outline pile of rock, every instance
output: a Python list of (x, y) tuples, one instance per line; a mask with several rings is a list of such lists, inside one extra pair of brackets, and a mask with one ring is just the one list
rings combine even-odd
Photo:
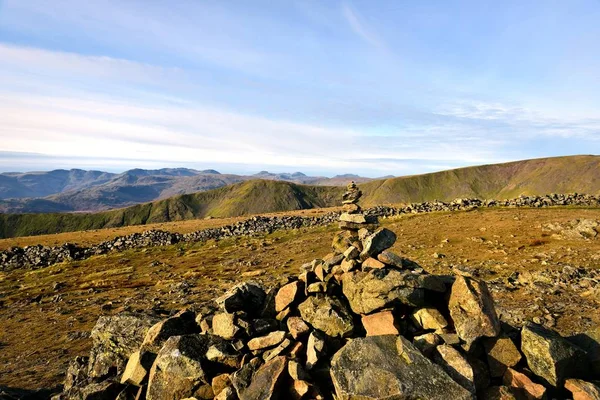
[(299, 276), (277, 288), (267, 289), (255, 281), (238, 284), (212, 303), (203, 305), (194, 310), (183, 310), (166, 319), (128, 314), (100, 318), (92, 333), (93, 347), (89, 357), (77, 357), (68, 369), (63, 393), (55, 399), (255, 399), (534, 399), (551, 398), (600, 399), (598, 359), (599, 337), (579, 342), (582, 348), (541, 325), (527, 324), (522, 330), (500, 323), (486, 282), (467, 276), (441, 276), (428, 274), (415, 263), (389, 251), (397, 237), (391, 230), (378, 228), (376, 219), (364, 215), (357, 203), (361, 191), (350, 185), (339, 222), (341, 230), (335, 234), (331, 253), (302, 266)]

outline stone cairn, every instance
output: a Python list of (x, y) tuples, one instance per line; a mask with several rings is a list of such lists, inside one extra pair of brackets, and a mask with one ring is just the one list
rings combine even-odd
[(278, 288), (267, 289), (257, 282), (241, 282), (213, 302), (179, 312), (162, 321), (158, 317), (127, 314), (100, 317), (91, 334), (93, 345), (89, 357), (77, 357), (68, 368), (63, 392), (53, 399), (148, 399), (152, 400), (207, 399), (229, 400), (280, 399), (453, 399), (538, 399), (549, 398), (600, 399), (600, 387), (593, 381), (600, 378), (600, 332), (568, 339), (540, 325), (530, 324), (518, 329), (500, 322), (486, 283), (469, 275), (441, 276), (427, 274), (419, 265), (388, 250), (395, 243), (396, 235), (362, 213), (358, 201), (362, 193), (352, 182), (343, 197), (344, 205), (330, 254), (302, 266), (300, 275)]

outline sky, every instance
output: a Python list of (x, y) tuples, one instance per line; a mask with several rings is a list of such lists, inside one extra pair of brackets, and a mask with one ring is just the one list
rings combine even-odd
[(132, 168), (187, 167), (233, 173), (254, 173), (261, 170), (327, 175), (355, 173), (365, 176), (406, 175), (466, 166), (551, 156), (600, 153), (600, 0), (457, 1), (447, 0), (339, 1), (185, 0), (0, 0), (0, 172), (76, 168), (121, 171)]

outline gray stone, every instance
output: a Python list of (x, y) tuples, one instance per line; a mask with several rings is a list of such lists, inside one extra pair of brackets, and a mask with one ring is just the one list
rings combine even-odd
[(223, 308), (226, 312), (231, 313), (238, 311), (244, 311), (252, 315), (259, 313), (262, 309), (266, 298), (266, 294), (264, 288), (259, 283), (253, 282), (244, 282), (235, 286), (229, 290), (223, 295), (215, 300), (218, 305)]
[(279, 356), (261, 366), (252, 377), (249, 386), (238, 392), (239, 400), (267, 400), (280, 398), (280, 389), (287, 374), (287, 359), (283, 356)]
[(474, 279), (469, 277), (457, 276), (452, 288), (449, 303), (449, 309), (451, 317), (454, 322), (455, 328), (458, 335), (461, 339), (470, 344), (480, 337), (496, 337), (500, 332), (500, 324), (495, 309), (493, 299), (484, 281)]
[(221, 353), (230, 355), (235, 357), (235, 353), (227, 341), (214, 335), (192, 334), (193, 335), (174, 336), (168, 339), (158, 354), (150, 372), (147, 395), (147, 400), (175, 400), (192, 396), (195, 390), (203, 384), (208, 384), (209, 379), (206, 369), (207, 352), (212, 349), (218, 349)]
[(395, 233), (386, 228), (379, 228), (372, 234), (368, 236), (362, 241), (363, 245), (363, 250), (361, 253), (361, 259), (365, 260), (370, 257), (376, 257), (378, 254), (392, 246), (396, 242), (396, 237)]
[(338, 400), (389, 399), (417, 399), (444, 400), (448, 399), (459, 400), (472, 399), (472, 394), (451, 379), (442, 368), (434, 364), (426, 358), (407, 340), (401, 336), (387, 335), (353, 339), (349, 342), (334, 355), (331, 362), (331, 376)]
[(522, 328), (521, 339), (521, 350), (527, 359), (527, 363), (532, 372), (544, 379), (553, 386), (562, 386), (566, 378), (586, 376), (587, 362), (586, 354), (582, 349), (563, 338), (555, 332), (539, 325), (529, 324)]
[(140, 348), (146, 334), (152, 325), (158, 322), (158, 318), (124, 314), (120, 314), (113, 316), (101, 316), (98, 320), (91, 333), (92, 347), (90, 354), (88, 374), (90, 378), (101, 378), (110, 374), (112, 368), (116, 368), (117, 374), (121, 374), (130, 355)]
[(404, 304), (417, 307), (424, 305), (425, 297), (425, 289), (421, 280), (418, 275), (413, 274), (408, 271), (401, 271), (389, 268), (378, 270), (372, 270), (367, 272), (359, 271), (344, 274), (342, 281), (343, 292), (347, 299), (353, 311), (358, 314), (368, 314), (381, 309), (391, 307), (397, 304)]
[(297, 307), (303, 320), (315, 328), (320, 330), (333, 337), (339, 336), (346, 337), (353, 333), (354, 327), (353, 318), (350, 312), (345, 305), (339, 299), (329, 296), (318, 295), (310, 297)]

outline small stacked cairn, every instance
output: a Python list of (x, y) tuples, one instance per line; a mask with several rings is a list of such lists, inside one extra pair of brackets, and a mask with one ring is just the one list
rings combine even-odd
[(373, 400), (409, 399), (462, 400), (478, 398), (504, 400), (571, 398), (578, 400), (600, 400), (600, 386), (594, 381), (600, 379), (600, 329), (574, 339), (564, 338), (551, 329), (532, 323), (516, 328), (500, 322), (485, 282), (463, 273), (452, 276), (429, 275), (416, 263), (387, 250), (395, 244), (396, 234), (363, 215), (357, 203), (362, 193), (352, 182), (344, 196), (344, 213), (340, 218), (340, 231), (335, 234), (331, 253), (303, 265), (300, 274), (276, 288), (266, 288), (258, 282), (242, 282), (214, 301), (181, 311), (165, 319), (144, 315), (120, 314), (100, 318), (91, 334), (93, 345), (89, 357), (77, 357), (67, 370), (63, 393), (53, 399), (121, 400), (130, 399), (169, 400), (194, 399), (241, 400), (300, 399)]

